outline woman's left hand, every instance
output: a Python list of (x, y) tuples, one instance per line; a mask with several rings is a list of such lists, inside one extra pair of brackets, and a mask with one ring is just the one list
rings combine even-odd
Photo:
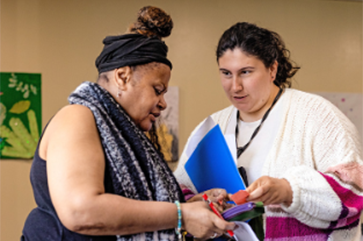
[(283, 203), (288, 206), (290, 206), (292, 202), (292, 191), (291, 187), (289, 183), (286, 179), (282, 179), (266, 176), (262, 176), (250, 185), (246, 190), (246, 191), (250, 193), (249, 198), (248, 196), (247, 201), (262, 201), (264, 205), (279, 204)]
[(229, 201), (230, 199), (225, 189), (217, 188), (213, 188), (215, 189), (210, 189), (204, 192), (204, 193), (199, 193), (187, 201), (189, 202), (200, 201), (204, 201), (203, 197), (201, 196), (205, 193), (213, 204), (219, 212), (222, 212), (227, 208), (231, 207), (231, 205), (226, 203), (226, 201)]

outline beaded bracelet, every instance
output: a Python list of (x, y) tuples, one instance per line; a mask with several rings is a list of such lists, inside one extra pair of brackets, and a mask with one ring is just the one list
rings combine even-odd
[(178, 221), (178, 227), (176, 228), (175, 229), (176, 234), (178, 235), (178, 239), (181, 240), (181, 234), (182, 236), (181, 232), (182, 220), (181, 208), (180, 203), (179, 201), (175, 201), (176, 207), (177, 205)]

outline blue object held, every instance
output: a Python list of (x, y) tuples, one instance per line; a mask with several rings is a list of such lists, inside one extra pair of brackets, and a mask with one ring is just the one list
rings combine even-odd
[(226, 189), (227, 193), (235, 193), (240, 190), (245, 190), (246, 188), (240, 175), (221, 130), (218, 124), (210, 130), (199, 143), (194, 151), (185, 165), (185, 169), (194, 185), (199, 193), (214, 188), (221, 188)]

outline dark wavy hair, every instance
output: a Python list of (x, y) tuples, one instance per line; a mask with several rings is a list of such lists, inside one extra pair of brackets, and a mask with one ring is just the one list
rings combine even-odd
[(233, 50), (237, 48), (248, 55), (255, 56), (263, 62), (266, 68), (270, 67), (274, 64), (275, 60), (278, 62), (278, 68), (276, 77), (273, 83), (282, 88), (291, 87), (291, 79), (300, 68), (290, 58), (290, 54), (289, 50), (285, 48), (285, 44), (279, 35), (275, 32), (259, 27), (254, 24), (243, 22), (239, 22), (226, 30), (220, 38), (216, 52), (217, 62), (222, 55), (228, 50)]

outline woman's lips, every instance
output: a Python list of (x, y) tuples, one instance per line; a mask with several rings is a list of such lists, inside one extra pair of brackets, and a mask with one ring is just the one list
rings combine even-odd
[(156, 121), (156, 117), (157, 119), (160, 115), (160, 113), (150, 113), (151, 121), (154, 122)]
[(233, 98), (236, 100), (243, 100), (249, 95), (246, 95), (242, 96), (234, 96)]

